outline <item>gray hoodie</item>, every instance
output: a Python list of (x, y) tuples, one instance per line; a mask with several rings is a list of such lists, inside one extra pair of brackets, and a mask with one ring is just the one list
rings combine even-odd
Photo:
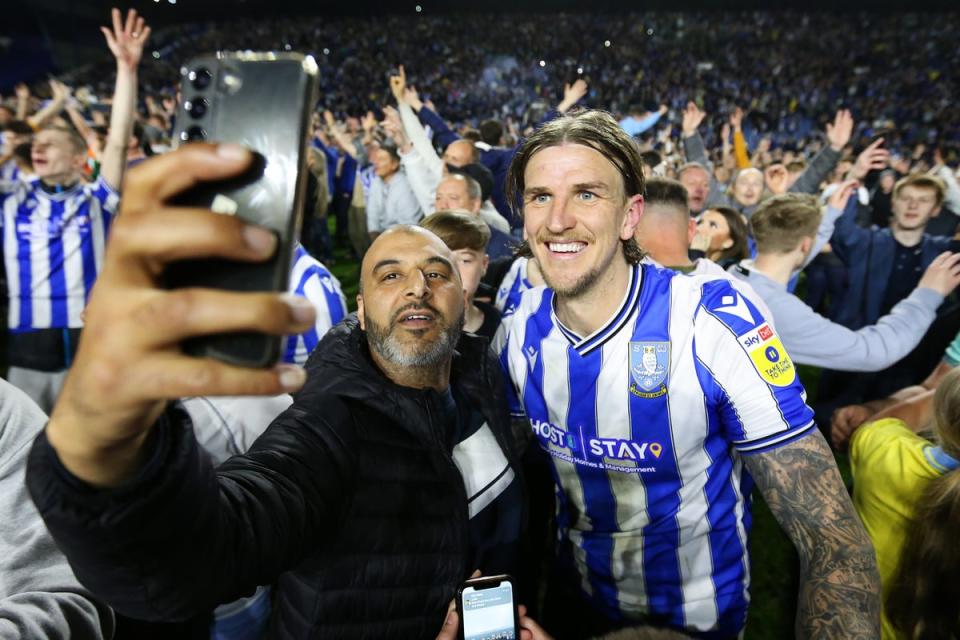
[(111, 638), (114, 631), (114, 618), (111, 609), (93, 599), (80, 585), (63, 555), (55, 545), (29, 495), (24, 482), (26, 459), (34, 439), (45, 426), (47, 417), (24, 393), (4, 380), (0, 380), (0, 637), (4, 640), (50, 638), (69, 638), (76, 640)]
[(936, 310), (943, 300), (943, 296), (929, 288), (917, 288), (875, 324), (855, 331), (833, 322), (818, 314), (797, 297), (787, 291), (786, 287), (752, 268), (752, 261), (747, 260), (730, 268), (729, 272), (735, 277), (748, 282), (768, 306), (773, 316), (776, 329), (787, 351), (795, 362), (846, 371), (880, 371), (900, 360), (916, 347), (935, 318)]

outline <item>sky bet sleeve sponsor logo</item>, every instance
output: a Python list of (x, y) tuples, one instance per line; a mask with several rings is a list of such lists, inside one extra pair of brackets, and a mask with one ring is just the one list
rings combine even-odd
[[(565, 461), (586, 467), (630, 473), (647, 473), (657, 471), (657, 463), (663, 454), (663, 446), (657, 442), (641, 442), (630, 440), (599, 438), (590, 438), (584, 443), (578, 434), (571, 433), (549, 422), (531, 419), (532, 430), (545, 450), (551, 455)], [(558, 451), (557, 448), (565, 449), (570, 452)]]
[(763, 325), (738, 337), (738, 341), (748, 354), (757, 371), (766, 382), (776, 386), (787, 387), (795, 381), (795, 368), (780, 340), (767, 323)]

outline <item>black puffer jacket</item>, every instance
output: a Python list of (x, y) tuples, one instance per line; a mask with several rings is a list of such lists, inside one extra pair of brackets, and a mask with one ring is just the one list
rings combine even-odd
[[(40, 511), (81, 581), (121, 613), (145, 619), (183, 619), (252, 591), (255, 585), (278, 581), (272, 626), (274, 638), (434, 638), (456, 587), (476, 566), (503, 569), (517, 553), (512, 542), (491, 548), (478, 561), (468, 542), (468, 507), (463, 478), (452, 458), (438, 394), (393, 385), (374, 367), (355, 318), (350, 317), (327, 334), (308, 363), (308, 381), (291, 408), (278, 417), (247, 454), (230, 459), (215, 470), (196, 443), (182, 411), (169, 410), (156, 429), (154, 453), (136, 479), (123, 488), (99, 492), (77, 482), (60, 465), (42, 434), (33, 447), (28, 473), (29, 489)], [(509, 428), (498, 370), (484, 340), (464, 335), (451, 377), (458, 392), (477, 404), (513, 470), (519, 467), (510, 449)], [(489, 509), (507, 497), (516, 498), (516, 492), (502, 492)], [(512, 539), (519, 544), (519, 525)]]

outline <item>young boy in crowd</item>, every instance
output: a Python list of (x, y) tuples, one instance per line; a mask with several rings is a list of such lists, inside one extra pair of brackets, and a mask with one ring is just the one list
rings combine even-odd
[(492, 339), (500, 324), (500, 312), (492, 305), (474, 299), (477, 289), (489, 263), (489, 256), (485, 253), (490, 237), (490, 229), (480, 217), (461, 210), (440, 211), (421, 221), (421, 226), (428, 229), (441, 238), (455, 256), (467, 299), (463, 330)]

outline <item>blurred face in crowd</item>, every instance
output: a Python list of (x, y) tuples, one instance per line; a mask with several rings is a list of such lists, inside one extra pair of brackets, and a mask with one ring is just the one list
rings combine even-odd
[(722, 251), (733, 246), (733, 241), (731, 237), (729, 226), (724, 216), (720, 213), (711, 209), (705, 212), (697, 224), (697, 230), (706, 234), (710, 237), (709, 253)]
[(742, 205), (747, 206), (751, 206), (758, 203), (763, 192), (764, 184), (764, 178), (762, 172), (756, 169), (747, 169), (740, 172), (734, 184), (733, 194), (736, 201)]
[(879, 185), (883, 193), (887, 194), (891, 193), (895, 184), (895, 176), (889, 173), (885, 173), (881, 175), (879, 181)]
[(624, 181), (615, 165), (595, 149), (582, 145), (567, 144), (541, 149), (529, 159), (524, 172), (525, 189), (523, 196), (524, 229), (534, 255), (538, 262), (545, 280), (560, 296), (574, 298), (588, 291), (598, 282), (607, 282), (614, 275), (618, 260), (625, 264), (620, 242), (632, 238), (643, 210), (643, 200), (639, 197), (628, 198), (624, 192)]
[(482, 277), (485, 273), (489, 262), (489, 258), (483, 250), (465, 249), (461, 249), (453, 252), (463, 285), (463, 288), (468, 301), (472, 302)]
[(831, 177), (831, 182), (842, 182), (850, 170), (853, 166), (853, 163), (848, 160), (842, 160), (837, 164)]
[(5, 145), (7, 149), (13, 149), (23, 144), (31, 143), (32, 139), (32, 135), (28, 133), (13, 133), (7, 130), (4, 134)]
[(378, 148), (371, 156), (375, 172), (377, 176), (383, 179), (388, 179), (398, 172), (400, 164), (398, 160), (390, 153), (384, 149)]
[(892, 201), (893, 217), (893, 226), (903, 230), (915, 230), (924, 228), (931, 219), (939, 213), (940, 208), (937, 204), (937, 195), (934, 189), (908, 185), (901, 188)]
[(380, 148), (379, 142), (374, 139), (364, 145), (367, 157), (371, 159), (371, 162), (377, 150), (381, 149)]
[(455, 167), (462, 167), (473, 162), (473, 143), (468, 140), (458, 140), (451, 143), (444, 152), (443, 157), (444, 162)]
[(40, 178), (50, 183), (61, 184), (73, 182), (79, 179), (86, 159), (86, 153), (74, 146), (68, 133), (56, 130), (46, 129), (35, 134), (31, 149), (31, 159), (35, 174)]
[(367, 334), (370, 348), (375, 357), (397, 366), (431, 367), (450, 357), (457, 342), (463, 322), (465, 305), (463, 287), (454, 256), (439, 238), (427, 230), (401, 227), (382, 233), (364, 256), (361, 270), (362, 292), (357, 297), (359, 322)]
[(5, 105), (0, 107), (0, 126), (4, 126), (14, 119), (16, 113), (9, 107)]
[(700, 213), (703, 209), (709, 193), (710, 183), (710, 177), (706, 170), (696, 167), (689, 167), (680, 174), (679, 180), (688, 191), (688, 201), (691, 212)]
[(441, 211), (455, 209), (463, 209), (474, 213), (478, 212), (482, 203), (477, 199), (470, 199), (466, 181), (460, 177), (448, 176), (439, 182), (435, 196), (435, 211)]
[(725, 167), (721, 166), (717, 166), (714, 170), (714, 179), (721, 184), (727, 184), (732, 176), (731, 171)]

